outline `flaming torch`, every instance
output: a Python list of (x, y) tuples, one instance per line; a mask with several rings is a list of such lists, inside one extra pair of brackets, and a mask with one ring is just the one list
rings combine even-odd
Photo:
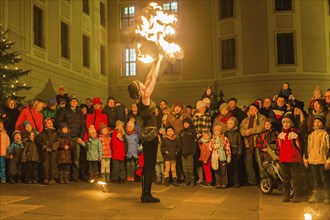
[[(161, 6), (156, 3), (152, 2), (145, 8), (144, 14), (141, 18), (141, 24), (138, 24), (136, 30), (136, 34), (140, 35), (144, 41), (143, 43), (137, 43), (137, 57), (141, 62), (148, 63), (152, 62), (159, 56), (164, 56), (171, 60), (181, 59), (184, 57), (184, 53), (181, 47), (177, 44), (169, 41), (174, 34), (175, 36), (175, 31), (174, 26), (178, 19), (173, 15), (168, 14), (163, 11)], [(158, 56), (156, 54), (158, 52)]]

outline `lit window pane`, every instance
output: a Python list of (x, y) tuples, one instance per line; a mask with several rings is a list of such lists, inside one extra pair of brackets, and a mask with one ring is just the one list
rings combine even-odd
[(177, 2), (172, 2), (171, 5), (171, 9), (173, 10), (177, 10)]
[(135, 14), (135, 10), (134, 6), (130, 6), (132, 7), (129, 7), (129, 13), (130, 15), (134, 15)]
[(170, 4), (169, 3), (165, 3), (164, 5), (163, 3), (163, 10), (170, 10)]

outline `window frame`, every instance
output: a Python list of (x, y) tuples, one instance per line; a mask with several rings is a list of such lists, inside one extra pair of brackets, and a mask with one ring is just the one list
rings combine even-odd
[[(33, 44), (38, 47), (45, 49), (45, 38), (44, 29), (45, 31), (44, 20), (45, 16), (44, 15), (44, 10), (40, 7), (34, 4), (33, 7)], [(36, 8), (40, 13), (38, 19), (38, 23), (36, 22), (37, 20)]]
[(90, 68), (91, 67), (90, 54), (90, 37), (84, 34), (82, 36), (82, 66), (86, 68)]
[(82, 12), (88, 15), (90, 14), (90, 7), (89, 0), (82, 0)]
[[(122, 48), (121, 54), (122, 52), (121, 69), (121, 76), (124, 77), (135, 77), (137, 74), (137, 57), (136, 48), (129, 46)], [(132, 53), (134, 50), (134, 55), (131, 55), (131, 51)], [(133, 60), (130, 59), (133, 58)], [(134, 67), (133, 69), (131, 68)], [(135, 60), (134, 58), (135, 56)]]
[[(106, 6), (101, 0), (100, 3), (100, 24), (102, 27), (106, 27), (106, 22), (107, 24), (106, 19)], [(103, 11), (102, 9), (103, 7)]]
[(106, 60), (107, 62), (106, 46), (101, 44), (100, 47), (100, 71), (101, 75), (107, 76), (106, 75), (107, 70), (106, 66), (107, 68), (107, 64)]
[[(235, 0), (219, 0), (219, 20), (221, 20), (233, 18), (235, 17)], [(224, 6), (223, 8), (223, 4), (226, 3), (228, 4), (226, 6), (227, 8), (228, 9), (224, 10), (225, 12), (226, 10), (226, 15), (223, 15), (223, 11), (222, 9), (225, 8)]]
[[(120, 9), (120, 30), (121, 30), (134, 27), (136, 23), (136, 6), (134, 5), (127, 5), (125, 6), (121, 6)], [(125, 8), (127, 8), (128, 12), (127, 16), (123, 16), (123, 11), (124, 13)], [(134, 12), (133, 16), (131, 16), (130, 12), (130, 8), (133, 8)], [(125, 22), (122, 21), (127, 21), (127, 25)]]
[[(276, 13), (282, 13), (293, 12), (294, 10), (294, 1), (290, 0), (273, 0), (273, 5), (275, 14)], [(290, 1), (290, 4), (291, 8), (289, 9), (285, 9), (284, 6), (285, 8), (284, 4), (285, 6), (285, 1)], [(277, 9), (277, 2), (279, 2), (280, 6), (281, 4), (282, 10), (281, 8)]]
[[(177, 1), (169, 1), (167, 2), (162, 2), (162, 5), (163, 11), (167, 13), (167, 14), (171, 14), (178, 15), (179, 13), (179, 2)], [(167, 4), (169, 4), (169, 9), (164, 9), (164, 5)], [(176, 3), (176, 9), (173, 9), (172, 6), (173, 3)]]
[[(233, 37), (221, 38), (220, 41), (219, 45), (220, 49), (219, 51), (220, 59), (220, 66), (219, 64), (220, 71), (225, 71), (235, 69), (237, 68), (237, 40), (236, 36), (231, 36)], [(227, 42), (231, 42), (232, 41), (234, 42), (227, 45), (223, 45)], [(224, 58), (225, 60), (228, 56), (229, 59), (230, 60), (225, 62)], [(229, 50), (227, 50), (224, 46), (228, 47), (229, 45)], [(223, 56), (227, 54), (230, 54), (227, 56)], [(231, 48), (234, 46), (234, 49)], [(228, 66), (227, 64), (228, 62)]]
[[(276, 62), (276, 66), (295, 66), (297, 65), (296, 56), (296, 37), (295, 32), (291, 31), (289, 32), (276, 32), (275, 35), (275, 44)], [(279, 63), (280, 60), (279, 59), (280, 53), (285, 55), (284, 53), (288, 50), (288, 46), (286, 45), (285, 45), (280, 48), (279, 47), (278, 36), (281, 35), (289, 35), (289, 33), (292, 37), (292, 52), (291, 56), (292, 56), (293, 63)], [(282, 58), (282, 60), (285, 60), (287, 58)], [(280, 52), (283, 51), (285, 52)]]
[[(70, 60), (70, 27), (67, 23), (61, 20), (60, 23), (60, 31), (61, 55), (62, 58), (65, 58)], [(67, 32), (66, 35), (65, 39), (62, 37), (64, 37), (63, 28), (65, 25), (67, 29), (66, 32)]]

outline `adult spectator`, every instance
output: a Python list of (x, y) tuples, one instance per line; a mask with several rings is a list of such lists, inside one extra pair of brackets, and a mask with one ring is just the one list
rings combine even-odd
[(42, 114), (44, 119), (51, 118), (54, 120), (56, 119), (57, 109), (57, 102), (56, 98), (50, 98), (48, 101), (47, 106), (42, 110)]
[(106, 114), (108, 119), (108, 125), (112, 131), (113, 130), (114, 130), (116, 126), (115, 127), (116, 123), (115, 106), (115, 98), (111, 96), (107, 98), (107, 104), (104, 108), (102, 112)]
[(41, 113), (44, 104), (43, 102), (39, 100), (35, 100), (30, 105), (23, 109), (22, 109), (16, 122), (15, 129), (16, 130), (18, 130), (22, 132), (24, 131), (23, 125), (24, 121), (28, 121), (34, 129), (36, 129), (40, 134), (43, 130), (43, 116)]
[(227, 124), (226, 124), (228, 119), (232, 117), (232, 113), (230, 112), (230, 108), (228, 104), (226, 103), (222, 103), (220, 106), (219, 110), (219, 114), (217, 116), (214, 120), (212, 130), (214, 130), (215, 126), (218, 126), (218, 124), (221, 128), (221, 134), (224, 134), (227, 130)]
[(85, 120), (86, 118), (88, 113), (87, 112), (88, 106), (87, 105), (83, 103), (84, 104), (80, 104), (79, 107), (79, 108), (84, 116)]
[[(69, 106), (58, 111), (56, 120), (57, 126), (58, 128), (61, 122), (62, 123), (66, 123), (69, 127), (70, 135), (73, 140), (72, 153), (72, 160), (73, 162), (71, 172), (71, 177), (72, 181), (79, 181), (79, 175), (80, 161), (79, 163), (80, 155), (80, 145), (76, 143), (78, 138), (84, 139), (83, 138), (86, 130), (86, 126), (85, 119), (82, 113), (78, 107), (78, 99), (74, 96), (73, 95), (70, 99)], [(82, 178), (87, 178), (83, 176), (82, 176)]]
[(65, 103), (69, 103), (70, 99), (68, 93), (65, 93), (64, 88), (64, 86), (60, 86), (58, 90), (58, 94), (56, 95), (56, 99), (59, 105), (60, 103), (60, 99), (63, 99), (67, 102)]
[(201, 98), (202, 102), (204, 98), (208, 98), (210, 101), (210, 105), (209, 107), (211, 111), (213, 110), (217, 110), (217, 97), (214, 91), (213, 91), (211, 86), (208, 86), (204, 92)]
[(117, 100), (115, 104), (115, 116), (116, 120), (119, 120), (123, 122), (124, 124), (127, 121), (126, 116), (125, 110), (126, 108), (124, 104), (121, 100)]
[(4, 125), (5, 129), (12, 142), (13, 138), (12, 135), (15, 129), (15, 125), (20, 113), (19, 109), (18, 111), (16, 100), (15, 100), (11, 98), (7, 99), (5, 106), (4, 113), (2, 116), (2, 120), (4, 121)]
[(87, 114), (92, 114), (94, 112), (93, 103), (92, 99), (91, 98), (87, 98), (85, 99), (85, 103), (87, 106)]
[(313, 110), (312, 108), (314, 107), (312, 106), (315, 100), (319, 99), (323, 99), (324, 98), (323, 95), (321, 88), (318, 86), (316, 86), (314, 90), (313, 96), (310, 101), (309, 104), (308, 109), (308, 113)]
[(188, 115), (189, 113), (190, 117), (193, 117), (193, 113), (192, 115), (193, 111), (192, 113), (193, 107), (190, 105), (186, 105), (186, 111)]
[(260, 114), (264, 115), (267, 118), (269, 118), (269, 114), (271, 110), (273, 103), (271, 98), (270, 97), (266, 97), (265, 99), (264, 97), (263, 104), (263, 105), (261, 109), (260, 110)]
[(269, 118), (272, 120), (274, 129), (278, 132), (281, 132), (282, 128), (282, 119), (285, 114), (287, 111), (286, 101), (284, 97), (282, 96), (278, 96), (276, 100), (276, 104), (274, 106), (269, 112)]
[(239, 125), (245, 117), (246, 119), (246, 114), (241, 108), (237, 107), (237, 99), (235, 98), (230, 98), (229, 100), (228, 98), (228, 103), (232, 116), (236, 118), (238, 122)]
[(292, 112), (293, 112), (292, 116), (293, 123), (293, 127), (299, 131), (303, 143), (306, 143), (308, 133), (307, 130), (307, 114), (304, 110), (304, 102), (299, 101), (295, 101), (295, 105), (293, 105), (293, 109)]
[(330, 87), (325, 93), (325, 97), (324, 95), (325, 100), (328, 110), (328, 112), (326, 116), (326, 125), (325, 125), (327, 128), (329, 134), (330, 132)]
[[(314, 121), (315, 115), (319, 115), (321, 114), (326, 118), (330, 116), (327, 116), (330, 112), (328, 112), (328, 109), (324, 100), (322, 99), (315, 99), (311, 106), (311, 110), (308, 115), (307, 122), (307, 126), (308, 134), (312, 133), (314, 129)], [(326, 121), (326, 125), (328, 123), (330, 123)]]
[(247, 118), (243, 120), (240, 126), (240, 134), (244, 137), (245, 155), (245, 165), (247, 174), (248, 184), (251, 185), (256, 185), (257, 181), (253, 163), (254, 158), (258, 164), (260, 177), (263, 177), (264, 173), (261, 162), (259, 149), (256, 146), (256, 142), (257, 136), (265, 130), (264, 124), (267, 118), (259, 113), (259, 103), (252, 103), (248, 108), (247, 114)]
[(160, 202), (160, 199), (153, 197), (151, 193), (152, 181), (153, 177), (153, 173), (156, 163), (157, 150), (158, 142), (158, 137), (156, 128), (157, 126), (156, 117), (155, 113), (156, 105), (151, 99), (152, 94), (159, 74), (159, 70), (161, 61), (161, 57), (159, 57), (153, 64), (147, 76), (144, 84), (137, 80), (134, 81), (128, 86), (129, 96), (136, 101), (139, 113), (141, 116), (143, 123), (141, 135), (141, 139), (143, 147), (144, 160), (144, 164), (142, 174), (142, 187), (141, 202), (146, 203), (153, 203)]

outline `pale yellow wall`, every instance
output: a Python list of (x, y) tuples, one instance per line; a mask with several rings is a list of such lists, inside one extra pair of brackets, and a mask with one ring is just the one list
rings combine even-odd
[[(0, 17), (0, 21), (5, 27), (10, 29), (9, 38), (16, 43), (13, 48), (17, 50), (22, 54), (23, 60), (21, 64), (23, 68), (32, 70), (30, 74), (22, 79), (34, 88), (26, 92), (27, 100), (36, 97), (44, 88), (50, 78), (52, 84), (56, 93), (59, 86), (63, 85), (67, 93), (74, 94), (81, 100), (89, 97), (100, 96), (105, 102), (108, 95), (108, 76), (100, 74), (100, 43), (107, 47), (107, 31), (99, 23), (99, 1), (90, 1), (90, 14), (89, 16), (82, 13), (82, 1), (50, 0), (41, 1), (37, 0), (3, 0), (0, 4), (5, 13), (1, 13)], [(33, 18), (33, 3), (43, 9), (45, 34), (45, 48), (39, 48), (33, 44), (33, 34), (32, 30)], [(60, 48), (60, 23), (61, 19), (69, 25), (70, 39), (70, 59), (62, 58)], [(90, 63), (91, 69), (82, 67), (82, 35), (83, 33), (90, 37)], [(107, 1), (102, 0), (106, 5)]]

